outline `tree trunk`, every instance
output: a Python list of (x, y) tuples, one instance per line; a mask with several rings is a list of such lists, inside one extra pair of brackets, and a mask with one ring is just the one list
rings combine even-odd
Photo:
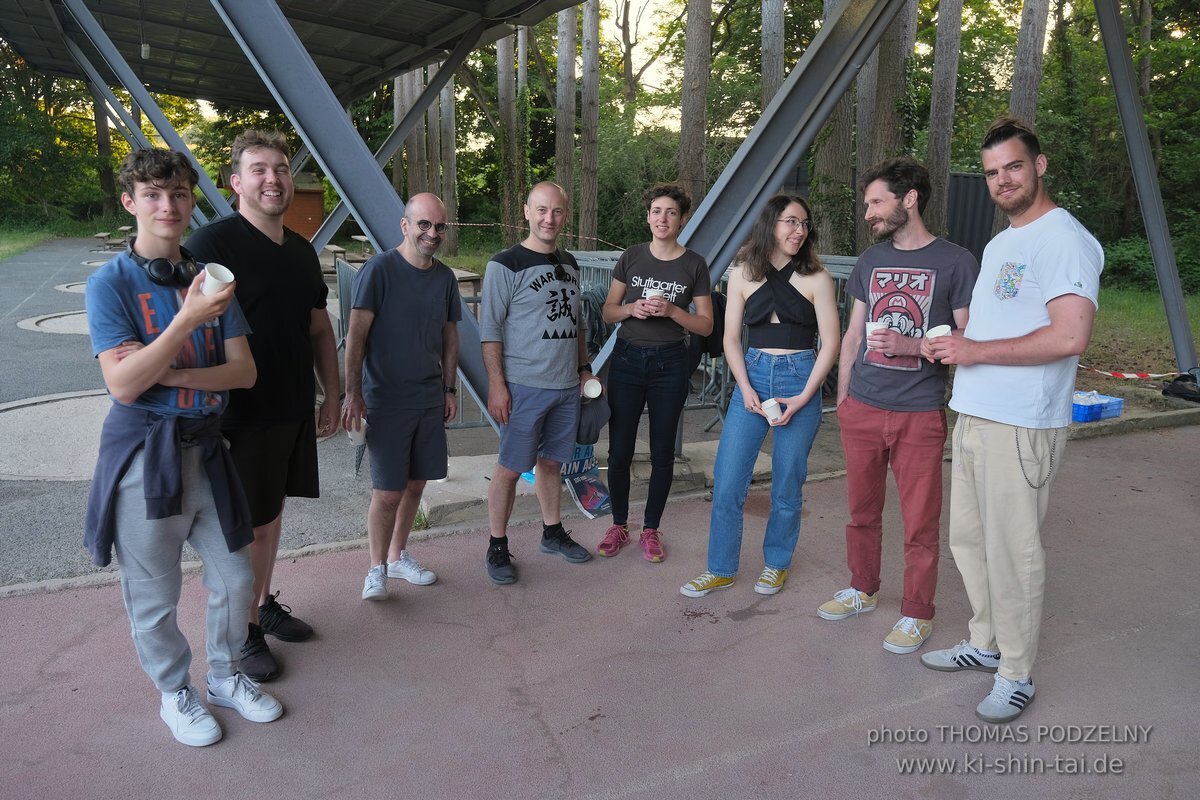
[[(1049, 12), (1049, 0), (1025, 0), (1022, 12), (1021, 26), (1018, 39), (1010, 99), (1010, 113), (1032, 125), (1035, 121), (1039, 86), (1042, 76), (1045, 35)], [(993, 236), (1008, 225), (1007, 218), (998, 207), (994, 211), (992, 231)]]
[[(393, 128), (398, 127), (403, 118), (405, 111), (404, 97), (405, 93), (405, 77), (401, 75), (393, 78)], [(392, 171), (391, 176), (392, 184), (399, 197), (406, 197), (403, 191), (404, 185), (404, 147), (396, 151), (392, 160)]]
[[(854, 254), (854, 220), (856, 204), (852, 176), (852, 143), (853, 123), (852, 92), (847, 90), (839, 100), (815, 144), (814, 167), (810, 185), (810, 195), (816, 214), (818, 246), (823, 254)], [(823, 0), (826, 19), (838, 5), (840, 0)]]
[[(408, 169), (407, 181), (408, 197), (429, 190), (429, 178), (426, 133), (424, 118), (418, 120), (405, 144), (406, 158)], [(424, 85), (423, 68), (418, 68), (404, 74), (404, 106), (405, 114), (414, 107)]]
[(587, 250), (596, 250), (598, 201), (599, 58), (599, 0), (586, 0), (583, 6), (583, 25), (581, 119), (581, 169), (579, 199), (579, 239), (577, 248)]
[(517, 30), (517, 88), (518, 92), (528, 87), (529, 38), (530, 34), (530, 29), (526, 26), (520, 26)]
[(630, 0), (622, 0), (614, 4), (618, 10), (616, 23), (620, 31), (622, 56), (622, 74), (624, 89), (625, 113), (629, 114), (633, 108), (637, 98), (638, 88), (634, 73), (633, 62), (633, 50), (636, 43), (633, 36)]
[[(576, 54), (578, 11), (574, 6), (558, 13), (558, 25), (557, 42), (558, 48), (556, 94), (556, 124), (555, 171), (556, 181), (570, 196), (574, 196), (574, 173), (576, 114)], [(573, 229), (573, 225), (568, 221), (567, 229)]]
[[(441, 165), (442, 148), (441, 139), (441, 93), (432, 99), (424, 117), (427, 134), (428, 171), (429, 179), (428, 190), (440, 196), (442, 184)], [(430, 75), (435, 74), (440, 65), (435, 63), (428, 68)]]
[(496, 41), (497, 89), (500, 124), (499, 152), (501, 157), (501, 214), (506, 247), (515, 244), (523, 238), (523, 224), (519, 211), (524, 199), (519, 196), (518, 154), (519, 138), (516, 103), (514, 61), (514, 37), (509, 36)]
[(1031, 124), (1035, 122), (1039, 85), (1042, 77), (1044, 46), (1049, 13), (1049, 0), (1025, 0), (1022, 13), (1021, 25), (1016, 52), (1010, 102), (1010, 112)]
[(93, 101), (93, 112), (96, 134), (99, 181), (102, 194), (102, 213), (106, 218), (117, 213), (117, 191), (113, 167), (111, 133), (108, 121), (105, 99), (95, 90), (90, 90)]
[[(872, 165), (874, 132), (876, 128), (876, 99), (877, 79), (879, 63), (878, 47), (869, 57), (860, 71), (856, 81), (855, 144), (855, 162), (857, 175), (863, 175)], [(855, 213), (854, 253), (859, 253), (871, 244), (872, 236), (861, 214)], [(858, 208), (856, 187), (852, 185), (851, 189), (854, 193), (856, 210)]]
[(930, 232), (940, 237), (947, 234), (947, 207), (957, 72), (960, 54), (963, 0), (941, 0), (938, 7), (937, 33), (932, 83), (927, 166), (930, 174), (931, 194), (923, 219)]
[(915, 3), (907, 1), (884, 33), (877, 50), (879, 56), (876, 81), (874, 130), (871, 151), (871, 165), (905, 153), (909, 144), (907, 133), (910, 126), (903, 112), (907, 93), (906, 67), (912, 53), (915, 24)]
[(761, 52), (762, 70), (762, 86), (761, 109), (765, 110), (780, 88), (784, 80), (785, 11), (784, 0), (762, 0), (761, 6), (762, 12)]
[(712, 0), (687, 0), (687, 10), (685, 56), (681, 104), (681, 129), (679, 153), (679, 182), (697, 205), (707, 192), (705, 151), (706, 135), (706, 97), (711, 66), (712, 34)]
[[(454, 82), (452, 77), (441, 90), (441, 116), (440, 121), (442, 154), (441, 152), (442, 184), (439, 193), (446, 207), (448, 221), (452, 223), (457, 222), (458, 212), (457, 200), (456, 131), (456, 115)], [(447, 230), (442, 252), (448, 256), (457, 255), (459, 234), (458, 228), (452, 224)]]

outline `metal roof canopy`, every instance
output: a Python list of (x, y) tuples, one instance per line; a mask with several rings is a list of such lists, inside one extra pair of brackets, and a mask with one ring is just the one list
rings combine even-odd
[[(564, 8), (577, 4), (571, 0), (402, 0), (277, 0), (276, 5), (343, 107), (395, 76), (415, 67), (444, 60), (462, 38), (483, 24), (482, 42), (489, 42), (511, 33), (513, 24), (531, 25)], [(249, 61), (209, 0), (82, 0), (126, 62), (135, 66), (140, 80), (150, 91), (223, 103), (273, 109), (276, 101), (256, 75)], [(63, 0), (5, 0), (0, 6), (0, 34), (36, 72), (72, 78), (83, 77), (62, 36), (82, 42), (83, 32)], [(98, 72), (105, 83), (116, 86), (122, 83), (113, 71), (101, 65)], [(148, 59), (141, 59), (142, 43), (149, 45)]]

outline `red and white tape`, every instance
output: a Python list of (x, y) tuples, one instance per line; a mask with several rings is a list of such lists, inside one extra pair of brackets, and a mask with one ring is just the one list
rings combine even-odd
[(1111, 377), (1125, 379), (1154, 379), (1174, 377), (1182, 373), (1177, 372), (1165, 373), (1148, 373), (1140, 372), (1134, 373), (1106, 371), (1090, 367), (1080, 364), (1078, 368), (1099, 374)]

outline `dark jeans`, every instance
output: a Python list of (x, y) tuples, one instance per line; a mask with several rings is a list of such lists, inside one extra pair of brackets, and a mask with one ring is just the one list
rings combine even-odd
[(618, 339), (609, 369), (608, 382), (608, 399), (611, 411), (609, 424), (610, 442), (608, 461), (609, 482), (614, 524), (628, 523), (630, 472), (642, 410), (649, 407), (649, 436), (652, 470), (643, 524), (647, 528), (658, 528), (673, 478), (675, 436), (688, 391), (684, 343), (680, 342), (654, 347), (639, 347)]

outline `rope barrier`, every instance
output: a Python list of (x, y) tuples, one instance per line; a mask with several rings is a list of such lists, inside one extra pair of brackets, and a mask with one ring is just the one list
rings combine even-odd
[(1139, 379), (1143, 380), (1165, 378), (1169, 378), (1182, 374), (1178, 372), (1158, 373), (1132, 372), (1119, 372), (1102, 370), (1080, 364), (1078, 364), (1079, 369), (1110, 377), (1122, 379)]

